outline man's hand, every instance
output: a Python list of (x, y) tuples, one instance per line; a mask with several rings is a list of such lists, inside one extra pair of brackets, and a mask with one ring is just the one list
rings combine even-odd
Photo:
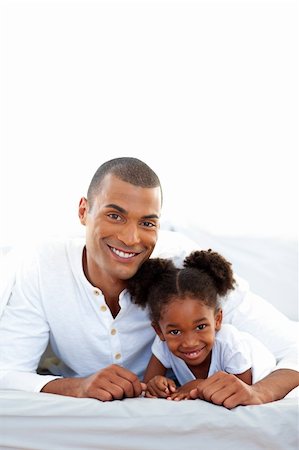
[(140, 382), (136, 375), (127, 369), (117, 365), (111, 365), (85, 378), (73, 378), (57, 379), (50, 382), (43, 387), (42, 392), (59, 394), (62, 395), (85, 398), (94, 398), (103, 401), (119, 400), (128, 397), (137, 397), (146, 389), (146, 385)]
[(227, 408), (231, 409), (239, 405), (256, 405), (270, 402), (281, 399), (293, 389), (299, 385), (299, 372), (287, 369), (281, 369), (271, 373), (266, 377), (255, 384), (249, 385), (245, 383), (234, 375), (223, 372), (218, 372), (206, 379), (200, 381), (196, 389), (190, 390), (190, 398), (194, 399), (199, 398)]
[(265, 403), (261, 389), (259, 389), (258, 385), (249, 385), (245, 383), (236, 376), (225, 372), (217, 372), (209, 378), (202, 380), (198, 383), (198, 386), (190, 391), (190, 398), (193, 399), (199, 398), (218, 405), (222, 405), (227, 408), (231, 409), (239, 405), (256, 405)]
[(157, 375), (147, 382), (147, 389), (145, 395), (148, 398), (165, 398), (169, 397), (170, 394), (176, 391), (176, 386), (174, 381), (170, 379), (160, 375)]

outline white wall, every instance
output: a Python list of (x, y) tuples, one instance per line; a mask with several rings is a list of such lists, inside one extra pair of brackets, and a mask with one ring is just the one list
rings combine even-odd
[(75, 233), (80, 230), (77, 219), (77, 206), (79, 198), (86, 193), (91, 176), (102, 162), (115, 156), (136, 156), (150, 164), (159, 174), (164, 187), (164, 219), (184, 225), (191, 223), (216, 234), (296, 237), (298, 224), (298, 9), (296, 1), (283, 0), (159, 1), (107, 1), (71, 0), (47, 1), (1, 1), (1, 94), (0, 243), (4, 244), (39, 236), (63, 233)]

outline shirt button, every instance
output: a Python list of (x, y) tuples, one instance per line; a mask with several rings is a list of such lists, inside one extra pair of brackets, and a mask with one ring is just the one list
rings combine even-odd
[(94, 292), (94, 294), (98, 296), (100, 294), (99, 290), (95, 289)]
[(121, 358), (121, 354), (120, 353), (116, 353), (115, 356), (116, 361), (117, 360)]
[(107, 308), (105, 305), (102, 305), (100, 308), (101, 311), (104, 312), (108, 309)]
[(111, 331), (111, 335), (115, 335), (117, 331), (115, 330), (117, 329), (112, 329)]

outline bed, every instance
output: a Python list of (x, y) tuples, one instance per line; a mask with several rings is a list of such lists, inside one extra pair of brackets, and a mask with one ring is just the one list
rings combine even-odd
[(298, 403), (296, 398), (288, 398), (264, 405), (240, 407), (230, 410), (200, 400), (175, 402), (159, 399), (150, 399), (142, 398), (102, 403), (93, 399), (78, 399), (49, 394), (8, 391), (1, 391), (0, 396), (0, 449), (28, 449), (49, 450), (60, 449), (83, 450), (92, 449), (115, 450), (154, 450), (165, 449), (180, 450), (184, 449), (193, 450), (201, 448), (228, 450), (298, 450)]
[[(93, 399), (79, 399), (51, 394), (14, 391), (0, 391), (0, 449), (31, 450), (60, 450), (64, 449), (81, 450), (93, 449), (114, 450), (128, 450), (191, 449), (268, 450), (299, 450), (299, 411), (297, 390), (292, 391), (285, 399), (263, 405), (255, 406), (240, 406), (231, 410), (199, 400), (189, 400), (174, 402), (161, 399), (138, 398), (103, 403)], [(297, 318), (297, 261), (294, 257), (295, 253), (295, 245), (269, 242), (269, 254), (276, 254), (276, 261), (281, 261), (281, 267), (277, 266), (279, 278), (270, 266), (271, 257), (266, 258), (265, 246), (261, 248), (259, 241), (254, 247), (253, 241), (241, 243), (250, 249), (245, 267), (244, 250), (234, 241), (216, 240), (211, 236), (195, 233), (189, 236), (200, 242), (202, 248), (211, 247), (231, 258), (237, 272), (244, 276), (248, 273), (250, 282), (256, 289), (254, 274), (259, 275), (252, 269), (258, 266), (263, 275), (264, 285), (270, 299), (275, 290), (278, 303), (280, 291), (285, 293), (280, 304), (274, 304), (295, 322)], [(6, 271), (9, 279), (9, 261), (4, 255), (8, 250), (4, 249), (0, 268)], [(286, 277), (292, 277), (292, 284), (284, 285)], [(5, 292), (5, 285), (0, 283), (0, 291)], [(292, 263), (289, 267), (284, 264), (285, 259)], [(272, 280), (264, 276), (273, 272)], [(259, 254), (264, 248), (264, 258)], [(266, 297), (267, 293), (258, 292)], [(0, 306), (5, 306), (3, 300)], [(287, 296), (289, 302), (284, 301)]]

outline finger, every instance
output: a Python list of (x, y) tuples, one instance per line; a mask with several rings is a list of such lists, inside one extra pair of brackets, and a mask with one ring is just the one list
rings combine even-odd
[[(227, 383), (221, 378), (220, 379), (213, 377), (206, 379), (196, 387), (198, 393), (197, 397), (204, 400), (212, 402), (212, 395), (216, 399), (215, 395), (222, 390), (227, 386)], [(232, 394), (232, 383), (228, 384), (229, 389)]]
[(157, 398), (157, 396), (153, 395), (150, 394), (149, 391), (146, 391), (145, 393), (145, 397), (148, 398)]
[(147, 391), (153, 396), (157, 397), (158, 396), (162, 396), (159, 394), (163, 394), (164, 392), (156, 388), (158, 387), (155, 384), (149, 383), (147, 387)]
[(200, 398), (199, 395), (199, 393), (197, 388), (195, 388), (191, 390), (189, 394), (189, 395), (191, 399), (195, 399)]
[[(114, 369), (115, 373), (115, 375), (119, 378), (113, 380), (114, 383), (119, 385), (124, 389), (124, 393), (126, 397), (138, 397), (141, 393), (143, 391), (141, 383), (136, 374), (135, 374), (127, 369), (117, 365), (110, 366)], [(118, 380), (120, 379), (124, 380), (121, 382)]]
[[(123, 391), (123, 394), (121, 398), (126, 397), (138, 397), (142, 392), (144, 390), (139, 379), (135, 374), (124, 368), (116, 365), (113, 365), (107, 368), (100, 372), (101, 376), (105, 376), (113, 384), (120, 387)], [(119, 393), (116, 398), (119, 398)]]
[(147, 384), (142, 382), (139, 384), (141, 384), (141, 388), (143, 392), (147, 390)]
[(169, 390), (170, 392), (174, 393), (177, 389), (175, 382), (173, 380), (169, 380), (168, 384)]
[(241, 402), (240, 403), (240, 399), (238, 394), (233, 394), (224, 400), (222, 404), (225, 408), (230, 409), (232, 409), (239, 405), (245, 404)]
[[(103, 389), (108, 390), (112, 395), (114, 399), (121, 399), (125, 397), (134, 397), (134, 389), (132, 383), (126, 379), (120, 377), (115, 374), (111, 374), (110, 379), (100, 379), (99, 382), (99, 387)], [(140, 391), (141, 393), (141, 388)]]
[(241, 393), (243, 390), (243, 386), (237, 382), (240, 381), (234, 376), (231, 378), (221, 378), (206, 386), (204, 384), (200, 385), (197, 389), (199, 393), (199, 397), (205, 400), (213, 403), (219, 405), (223, 405), (226, 400), (239, 392)]
[(165, 377), (155, 376), (148, 384), (148, 386), (150, 386), (151, 393), (158, 396), (159, 397), (166, 398), (167, 395), (169, 395), (168, 383), (166, 378)]
[(169, 393), (168, 382), (168, 380), (164, 377), (155, 377), (155, 383), (158, 389), (163, 392), (168, 393)]
[(183, 399), (185, 396), (185, 394), (176, 393), (166, 398), (176, 401), (179, 401)]
[(156, 385), (153, 389), (153, 395), (154, 395), (160, 398), (166, 398), (169, 394), (170, 393), (166, 393), (165, 390), (163, 390), (159, 389)]
[(90, 392), (89, 394), (89, 398), (94, 398), (100, 401), (106, 402), (107, 401), (112, 401), (113, 399), (113, 397), (111, 393), (103, 389), (97, 389), (93, 392)]
[(254, 396), (252, 392), (252, 386), (245, 386), (245, 388), (236, 390), (236, 392), (228, 397), (223, 401), (223, 407), (224, 405), (227, 409), (231, 409), (237, 406), (242, 405), (253, 405), (260, 404), (263, 402), (259, 399), (257, 400)]

